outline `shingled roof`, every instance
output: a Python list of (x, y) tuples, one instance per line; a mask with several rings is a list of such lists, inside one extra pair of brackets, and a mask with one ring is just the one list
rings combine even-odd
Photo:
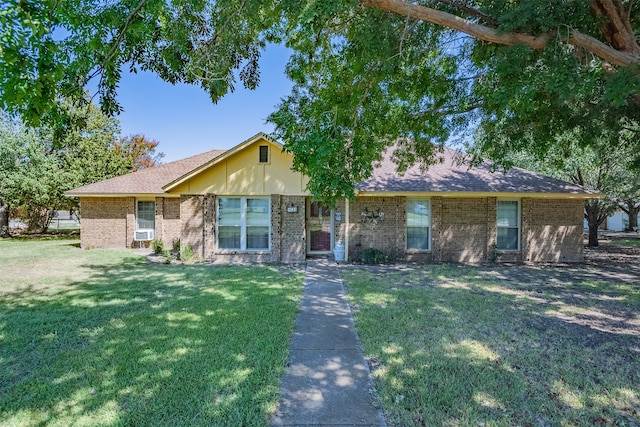
[(165, 193), (162, 187), (168, 183), (175, 180), (219, 156), (223, 154), (226, 150), (213, 150), (183, 159), (158, 166), (138, 171), (91, 184), (68, 191), (65, 194), (69, 196), (102, 195), (141, 194), (160, 194)]
[[(472, 168), (468, 168), (468, 162), (460, 161), (464, 154), (445, 147), (441, 162), (430, 166), (426, 172), (417, 165), (400, 174), (396, 170), (396, 164), (392, 161), (391, 148), (385, 155), (382, 161), (375, 167), (372, 177), (358, 184), (356, 188), (359, 193), (409, 193), (413, 192), (430, 193), (492, 193), (496, 194), (519, 193), (533, 193), (585, 198), (594, 197), (602, 197), (600, 193), (572, 184), (519, 168), (512, 168), (507, 173), (491, 171), (491, 163), (487, 162)], [(68, 191), (64, 194), (72, 196), (158, 195), (167, 193), (165, 189), (168, 184), (194, 173), (225, 153), (234, 150), (213, 150), (184, 159), (99, 182)]]
[(411, 167), (404, 174), (399, 174), (396, 170), (396, 164), (392, 161), (391, 150), (386, 153), (383, 159), (374, 170), (371, 178), (359, 183), (356, 187), (359, 192), (430, 192), (434, 193), (445, 192), (454, 192), (467, 193), (471, 192), (494, 193), (532, 193), (565, 194), (583, 197), (587, 196), (598, 197), (600, 193), (586, 189), (580, 186), (552, 178), (533, 172), (518, 168), (512, 168), (506, 173), (499, 171), (491, 172), (491, 163), (485, 162), (478, 166), (469, 169), (463, 153), (451, 149), (445, 148), (441, 156), (441, 162), (430, 166), (427, 171), (422, 171), (418, 165)]

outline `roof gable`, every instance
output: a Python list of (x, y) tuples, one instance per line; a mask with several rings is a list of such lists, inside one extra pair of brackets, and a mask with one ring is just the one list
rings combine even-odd
[(168, 192), (174, 189), (183, 183), (188, 181), (205, 172), (216, 165), (245, 150), (251, 146), (262, 141), (266, 142), (276, 147), (280, 150), (283, 150), (283, 145), (268, 138), (267, 134), (259, 133), (234, 147), (226, 151), (220, 156), (216, 157), (194, 169), (175, 179), (163, 186), (163, 190)]
[(284, 152), (281, 144), (271, 141), (263, 134), (259, 134), (198, 168), (163, 187), (165, 191), (175, 194), (213, 194), (236, 195), (265, 195), (269, 194), (298, 195), (307, 195), (306, 186), (308, 179), (300, 173), (292, 169), (293, 157), (290, 153)]

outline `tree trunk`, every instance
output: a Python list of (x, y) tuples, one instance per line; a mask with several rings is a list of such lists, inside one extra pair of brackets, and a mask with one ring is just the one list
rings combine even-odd
[(589, 232), (588, 241), (588, 246), (591, 247), (595, 247), (599, 246), (598, 235), (598, 226), (597, 221), (594, 223), (589, 222), (588, 227)]
[(598, 201), (591, 200), (587, 200), (585, 203), (585, 218), (588, 222), (589, 236), (588, 247), (595, 247), (599, 246), (598, 235), (598, 229), (607, 217), (608, 212), (604, 210), (599, 206)]
[(628, 221), (629, 226), (628, 227), (631, 231), (638, 227), (638, 215), (640, 212), (640, 205), (638, 206), (637, 206), (633, 203), (628, 205), (628, 209), (629, 207), (628, 216), (629, 220)]
[(640, 204), (638, 204), (637, 200), (631, 199), (620, 201), (618, 206), (623, 212), (627, 214), (628, 218), (628, 223), (625, 229), (627, 231), (633, 230), (638, 227), (638, 215), (640, 212)]
[(27, 233), (35, 233), (37, 234), (46, 233), (49, 225), (53, 217), (53, 210), (42, 207), (29, 207), (27, 210)]
[(0, 238), (11, 237), (9, 230), (9, 220), (10, 210), (8, 205), (4, 203), (4, 201), (0, 199)]

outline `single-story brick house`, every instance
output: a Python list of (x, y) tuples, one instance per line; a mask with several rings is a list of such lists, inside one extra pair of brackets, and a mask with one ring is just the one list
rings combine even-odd
[(583, 260), (583, 201), (600, 195), (581, 187), (517, 168), (492, 174), (489, 163), (470, 169), (454, 160), (456, 151), (445, 149), (442, 162), (430, 167), (426, 173), (415, 167), (399, 175), (388, 157), (375, 168), (372, 178), (357, 185), (357, 197), (353, 200), (343, 200), (331, 209), (312, 199), (306, 190), (307, 178), (291, 169), (292, 156), (282, 151), (282, 145), (263, 134), (259, 134), (229, 150), (209, 152), (71, 190), (66, 195), (81, 198), (81, 244), (83, 248), (131, 247), (141, 240), (160, 239), (170, 248), (174, 239), (179, 239), (182, 246), (189, 245), (198, 257), (215, 262), (304, 262), (307, 256), (331, 253), (337, 242), (343, 242), (348, 260), (357, 259), (368, 248), (377, 248), (399, 260), (423, 262), (478, 262), (491, 259), (538, 262), (579, 262)]

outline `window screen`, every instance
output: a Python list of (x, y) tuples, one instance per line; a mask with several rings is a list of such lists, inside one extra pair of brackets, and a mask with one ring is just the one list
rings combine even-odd
[(497, 201), (497, 249), (504, 250), (519, 250), (519, 201)]
[(155, 201), (137, 201), (137, 216), (136, 221), (137, 229), (155, 229)]
[(407, 201), (407, 249), (412, 250), (421, 250), (423, 251), (430, 250), (430, 225), (431, 221), (430, 204), (430, 200), (421, 200), (411, 199)]

